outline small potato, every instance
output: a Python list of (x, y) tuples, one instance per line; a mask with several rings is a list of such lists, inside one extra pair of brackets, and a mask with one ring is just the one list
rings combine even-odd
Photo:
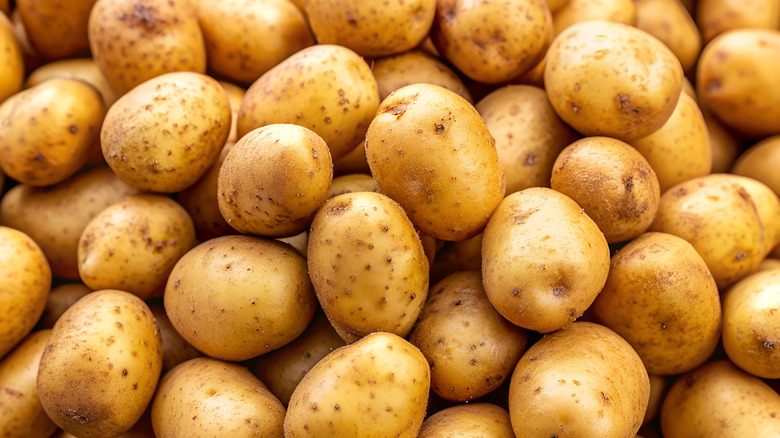
[(727, 31), (735, 29), (752, 28), (779, 29), (780, 23), (780, 3), (774, 0), (697, 0), (696, 13), (696, 19), (705, 43), (711, 40), (718, 35)]
[(731, 179), (742, 186), (748, 193), (756, 206), (756, 210), (762, 225), (764, 237), (764, 257), (770, 253), (772, 249), (780, 244), (780, 197), (766, 185), (759, 181), (748, 177), (744, 177), (735, 175), (730, 175)]
[(82, 283), (66, 283), (51, 289), (48, 295), (45, 309), (40, 321), (40, 326), (50, 330), (65, 311), (80, 299), (92, 291)]
[(186, 361), (203, 355), (183, 338), (176, 330), (171, 323), (169, 318), (163, 306), (159, 304), (150, 305), (150, 309), (154, 316), (160, 331), (163, 349), (163, 360), (162, 373), (164, 374), (177, 365)]
[(231, 128), (225, 144), (234, 143), (238, 140), (237, 129), (237, 123), (240, 107), (246, 92), (245, 89), (231, 83), (223, 81), (219, 81), (227, 94), (231, 111)]
[(282, 438), (285, 409), (262, 382), (240, 365), (205, 357), (192, 359), (177, 366), (163, 377), (152, 405), (152, 423), (156, 437), (165, 438), (184, 436), (200, 438), (222, 436), (241, 438), (257, 437)]
[(25, 71), (25, 67), (22, 49), (13, 32), (12, 25), (6, 16), (0, 13), (0, 75), (3, 79), (0, 83), (0, 103), (20, 90), (24, 79)]
[[(643, 425), (645, 425), (649, 422), (657, 417), (659, 413), (665, 396), (668, 389), (670, 377), (651, 374), (649, 374), (650, 390), (650, 394), (648, 406), (643, 421)], [(636, 436), (641, 438), (639, 435)]]
[(769, 270), (780, 269), (780, 259), (776, 258), (765, 258), (761, 263), (758, 268), (758, 271), (764, 271)]
[(449, 275), (459, 271), (474, 270), (480, 270), (482, 265), (481, 253), (482, 241), (482, 233), (464, 241), (452, 242), (445, 242), (443, 246), (437, 252), (431, 267), (430, 281), (433, 283), (437, 282)]
[(637, 22), (637, 9), (634, 1), (628, 0), (569, 0), (566, 4), (557, 9), (553, 15), (554, 34), (557, 36), (564, 30), (573, 25), (580, 22), (597, 20), (602, 21), (606, 21), (634, 26)]
[(333, 177), (332, 162), (328, 146), (318, 134), (302, 126), (290, 124), (273, 124), (253, 130), (245, 135), (230, 149), (219, 170), (217, 195), (219, 209), (228, 224), (239, 232), (274, 237), (294, 236), (308, 228), (316, 212), (327, 199), (328, 190)]
[(96, 0), (70, 0), (66, 1), (16, 0), (16, 5), (35, 51), (43, 58), (50, 59), (68, 58), (76, 56), (82, 56), (89, 53), (89, 44), (87, 32), (87, 26), (90, 12)]
[(603, 232), (608, 243), (616, 243), (632, 239), (647, 230), (654, 220), (660, 200), (660, 191), (657, 177), (649, 163), (631, 146), (619, 140), (606, 137), (588, 137), (575, 142), (564, 149), (555, 161), (552, 171), (551, 188), (570, 197), (590, 216)]
[(685, 73), (693, 73), (702, 47), (701, 37), (695, 22), (683, 4), (678, 0), (636, 0), (635, 4), (636, 8), (636, 27), (649, 33), (668, 46), (677, 57)]
[(731, 169), (740, 154), (744, 148), (743, 139), (735, 133), (725, 128), (722, 123), (713, 116), (707, 111), (703, 110), (702, 113), (707, 126), (709, 136), (712, 150), (712, 173), (726, 173)]
[(292, 236), (276, 238), (277, 241), (286, 243), (291, 246), (295, 249), (302, 255), (306, 258), (307, 257), (308, 241), (308, 230)]
[(659, 129), (671, 116), (681, 93), (683, 73), (680, 63), (670, 49), (648, 33), (627, 25), (609, 22), (592, 21), (574, 24), (556, 38), (547, 53), (544, 82), (550, 102), (560, 117), (574, 129), (587, 136), (610, 136), (626, 141), (644, 137)]
[(480, 437), (503, 438), (515, 438), (510, 421), (509, 413), (505, 409), (491, 403), (475, 403), (471, 404), (463, 404), (444, 409), (428, 417), (423, 423), (418, 438), (461, 438)]
[(25, 88), (30, 88), (52, 78), (63, 78), (78, 79), (88, 83), (97, 89), (102, 95), (106, 108), (109, 108), (117, 99), (116, 94), (92, 58), (76, 58), (74, 59), (66, 59), (54, 61), (43, 65), (34, 70), (25, 80)]
[(372, 64), (372, 71), (377, 82), (380, 100), (384, 100), (392, 92), (404, 86), (419, 83), (428, 83), (438, 85), (453, 91), (471, 103), (473, 102), (470, 92), (458, 75), (449, 67), (435, 57), (421, 50), (417, 49), (391, 56), (375, 59)]
[(776, 171), (780, 168), (780, 135), (767, 138), (755, 144), (745, 151), (737, 160), (732, 169), (732, 173), (752, 178), (762, 182), (772, 189), (780, 197), (780, 172)]
[(193, 222), (186, 212), (179, 204), (167, 197), (143, 194), (129, 196), (103, 210), (87, 224), (79, 240), (77, 253), (80, 278), (90, 289), (118, 288), (135, 294), (144, 299), (161, 295), (169, 274), (180, 257), (196, 244)]
[(341, 175), (353, 173), (359, 173), (370, 174), (370, 168), (368, 164), (365, 151), (364, 142), (360, 140), (360, 143), (351, 151), (337, 160), (334, 160), (334, 175)]
[(358, 192), (376, 192), (377, 188), (376, 181), (370, 175), (357, 173), (358, 174), (350, 174), (342, 175), (333, 179), (332, 183), (328, 192), (328, 199), (342, 194)]

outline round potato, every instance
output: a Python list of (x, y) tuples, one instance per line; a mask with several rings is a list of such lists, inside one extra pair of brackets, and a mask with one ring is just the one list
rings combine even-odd
[(557, 37), (547, 52), (544, 79), (546, 90), (551, 104), (560, 117), (574, 129), (587, 136), (610, 136), (626, 141), (647, 136), (661, 127), (671, 116), (681, 93), (683, 73), (680, 63), (668, 47), (646, 32), (624, 24), (599, 21), (590, 21), (572, 25)]
[(472, 404), (463, 404), (444, 409), (430, 416), (423, 423), (418, 438), (461, 438), (478, 437), (505, 438), (516, 438), (512, 429), (509, 413), (505, 409), (491, 403), (476, 403)]
[(28, 34), (31, 43), (38, 55), (47, 59), (67, 58), (89, 54), (89, 45), (87, 27), (90, 12), (96, 0), (56, 0), (52, 1), (32, 0), (16, 0), (16, 5)]
[(553, 15), (553, 29), (556, 36), (569, 27), (580, 22), (598, 20), (619, 23), (634, 26), (637, 22), (637, 8), (634, 1), (630, 0), (569, 0), (566, 4), (557, 9)]
[(696, 15), (696, 21), (703, 37), (705, 44), (718, 35), (727, 31), (735, 29), (752, 28), (779, 29), (780, 23), (780, 3), (774, 0), (697, 0)]
[(772, 189), (780, 197), (780, 172), (777, 171), (780, 165), (780, 135), (767, 138), (755, 144), (748, 149), (737, 159), (732, 169), (732, 173), (752, 178), (762, 182)]
[(39, 323), (41, 327), (48, 329), (52, 329), (56, 322), (66, 310), (80, 299), (92, 291), (82, 283), (67, 283), (56, 287), (52, 288), (48, 295), (45, 309)]
[(355, 174), (346, 174), (334, 178), (328, 192), (328, 199), (342, 194), (358, 192), (376, 192), (377, 188), (376, 181), (370, 175), (366, 174), (357, 173)]
[(404, 86), (419, 83), (428, 83), (438, 85), (453, 91), (471, 103), (473, 102), (470, 92), (458, 75), (452, 69), (435, 57), (421, 50), (417, 49), (391, 56), (375, 59), (372, 64), (372, 72), (377, 82), (380, 100), (383, 100), (394, 91)]
[(171, 323), (169, 318), (163, 306), (159, 304), (150, 305), (150, 309), (154, 316), (160, 331), (163, 349), (163, 358), (162, 373), (164, 374), (177, 365), (191, 359), (202, 356), (202, 354), (185, 340), (176, 330)]
[(668, 46), (677, 57), (685, 73), (693, 73), (702, 47), (701, 35), (689, 12), (679, 0), (638, 0), (634, 2), (636, 7), (636, 27), (649, 33)]
[(22, 88), (25, 72), (25, 67), (22, 50), (13, 32), (12, 25), (6, 16), (0, 13), (0, 75), (4, 78), (0, 83), (0, 103), (17, 92)]
[(30, 88), (52, 78), (63, 78), (78, 79), (88, 83), (97, 89), (102, 95), (106, 108), (109, 108), (117, 99), (116, 94), (92, 58), (76, 58), (74, 59), (66, 59), (54, 61), (43, 65), (35, 69), (25, 80), (25, 87)]

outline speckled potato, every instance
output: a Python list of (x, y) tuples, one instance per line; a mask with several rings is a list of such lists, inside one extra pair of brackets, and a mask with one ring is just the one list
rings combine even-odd
[(472, 404), (463, 404), (444, 409), (428, 417), (423, 423), (418, 438), (467, 438), (474, 437), (515, 438), (511, 425), (509, 414), (505, 409), (491, 403), (474, 403)]
[(247, 91), (238, 116), (238, 138), (259, 127), (279, 123), (293, 123), (310, 129), (319, 135), (329, 146), (333, 161), (337, 160), (355, 148), (363, 139), (379, 104), (379, 100), (376, 82), (367, 63), (356, 53), (344, 47), (326, 44), (319, 44), (300, 51), (283, 61), (260, 77)]
[(491, 134), (477, 111), (464, 99), (450, 90), (432, 84), (413, 84), (397, 90), (383, 101), (367, 132), (365, 145), (367, 158), (371, 171), (381, 191), (400, 203), (418, 229), (442, 240), (465, 240), (479, 233), (504, 195), (505, 183)]
[(152, 304), (149, 306), (154, 316), (160, 331), (163, 349), (163, 358), (162, 373), (164, 374), (177, 365), (186, 361), (203, 355), (183, 338), (176, 330), (171, 323), (169, 318), (162, 304)]
[(52, 330), (40, 330), (30, 334), (9, 354), (0, 363), (0, 425), (0, 435), (7, 438), (49, 437), (57, 430), (57, 426), (47, 416), (40, 402), (36, 385), (40, 359)]
[(392, 92), (404, 86), (416, 83), (429, 83), (441, 86), (455, 92), (471, 103), (473, 102), (470, 92), (458, 75), (449, 67), (437, 58), (420, 49), (416, 49), (395, 55), (374, 59), (372, 65), (372, 72), (377, 82), (380, 100), (384, 100)]
[(478, 398), (495, 390), (508, 378), (525, 349), (528, 340), (525, 332), (502, 317), (491, 305), (482, 286), (482, 280), (478, 271), (462, 271), (449, 276), (432, 286), (422, 313), (408, 340), (420, 349), (431, 367), (431, 389), (443, 398), (452, 401), (468, 401)]
[(301, 381), (292, 394), (284, 424), (285, 437), (292, 438), (315, 436), (357, 436), (369, 438), (391, 436), (402, 438), (416, 437), (423, 420), (429, 391), (430, 373), (424, 357), (417, 348), (398, 336), (388, 333), (379, 332), (368, 335), (357, 342), (334, 351), (317, 363)]
[(599, 21), (590, 21), (573, 25), (559, 35), (548, 50), (544, 78), (546, 90), (551, 104), (561, 118), (574, 129), (587, 136), (611, 136), (625, 141), (647, 136), (661, 127), (673, 113), (681, 92), (683, 73), (680, 63), (668, 47), (646, 32), (624, 24)]
[(696, 63), (702, 47), (702, 42), (699, 30), (685, 6), (678, 0), (635, 0), (637, 20), (636, 27), (650, 33), (668, 46), (677, 57), (682, 67), (685, 72), (694, 72)]
[(637, 8), (634, 1), (630, 0), (569, 0), (566, 4), (557, 9), (553, 15), (553, 20), (554, 34), (557, 36), (565, 29), (579, 22), (598, 20), (619, 23), (634, 26), (637, 22)]
[(777, 415), (780, 410), (780, 395), (759, 379), (740, 370), (726, 359), (709, 363), (679, 378), (669, 391), (662, 406), (661, 417), (661, 425), (664, 438), (714, 437), (721, 436), (745, 437), (752, 436), (774, 436), (780, 434), (780, 420)]
[(0, 359), (4, 356), (31, 331), (44, 311), (52, 280), (51, 270), (43, 253), (35, 242), (23, 232), (0, 225), (0, 294), (3, 298), (0, 302)]
[(163, 353), (160, 334), (153, 315), (145, 303), (135, 295), (120, 290), (101, 290), (89, 294), (70, 307), (54, 326), (40, 362), (37, 380), (37, 388), (44, 410), (59, 427), (77, 436), (86, 437), (112, 437), (130, 429), (140, 418), (152, 398), (160, 376)]
[(77, 253), (79, 238), (90, 220), (104, 209), (128, 195), (136, 194), (138, 190), (124, 183), (115, 176), (108, 167), (101, 166), (79, 174), (51, 188), (37, 188), (22, 184), (17, 185), (10, 189), (0, 201), (0, 224), (21, 230), (37, 241), (49, 261), (54, 276), (75, 279), (79, 278)]
[(731, 175), (728, 177), (742, 186), (747, 192), (755, 204), (757, 213), (761, 222), (764, 236), (764, 246), (762, 258), (768, 255), (772, 249), (780, 245), (780, 197), (767, 186), (761, 182), (752, 178), (735, 175)]
[(356, 173), (354, 174), (347, 174), (339, 176), (333, 179), (328, 192), (328, 199), (342, 194), (367, 191), (370, 192), (377, 192), (377, 187), (376, 182), (373, 177), (367, 174)]
[(577, 139), (577, 135), (559, 118), (551, 106), (543, 89), (537, 87), (524, 85), (511, 85), (492, 92), (477, 103), (476, 107), (494, 139), (499, 162), (506, 178), (506, 195), (530, 187), (548, 187), (554, 161), (562, 149)]
[(739, 29), (722, 34), (705, 47), (701, 54), (697, 68), (696, 83), (700, 101), (726, 125), (751, 138), (761, 138), (780, 133), (780, 90), (776, 85), (777, 72), (780, 71), (780, 30)]
[(133, 293), (144, 299), (161, 295), (169, 274), (180, 257), (195, 245), (195, 233), (191, 218), (179, 204), (165, 196), (141, 194), (128, 196), (106, 208), (94, 217), (86, 226), (79, 240), (77, 253), (79, 274), (82, 281), (93, 290), (115, 288)]
[(606, 282), (610, 262), (607, 242), (598, 227), (573, 200), (551, 189), (543, 188), (529, 188), (506, 197), (491, 218), (483, 234), (482, 251), (482, 273), (485, 290), (490, 301), (502, 316), (520, 327), (544, 333), (558, 330), (572, 323), (590, 306)]
[(385, 195), (372, 192), (356, 192), (330, 198), (316, 215), (310, 229), (308, 248), (308, 269), (318, 300), (334, 328), (345, 341), (351, 343), (374, 331), (386, 331), (405, 337), (410, 333), (421, 312), (427, 296), (429, 264), (416, 230), (400, 206)]
[(650, 227), (655, 217), (660, 200), (660, 191), (657, 177), (649, 163), (631, 146), (621, 141), (607, 137), (588, 137), (577, 141), (565, 148), (557, 158), (552, 169), (551, 188), (568, 196), (578, 204), (599, 227), (609, 244), (629, 240), (641, 234)]
[(777, 170), (780, 166), (780, 135), (767, 138), (755, 144), (748, 149), (737, 159), (732, 169), (732, 173), (756, 179), (767, 185), (780, 197), (780, 174)]
[(22, 49), (13, 32), (10, 20), (4, 15), (0, 13), (0, 74), (4, 79), (0, 83), (0, 103), (20, 90), (24, 79), (25, 72), (25, 68)]
[(80, 299), (92, 291), (82, 283), (67, 283), (56, 287), (52, 288), (48, 295), (45, 309), (39, 323), (40, 326), (47, 329), (51, 329), (57, 321), (66, 310)]
[(106, 110), (101, 95), (95, 88), (80, 80), (55, 78), (16, 94), (0, 105), (0, 136), (3, 140), (0, 146), (0, 166), (6, 175), (22, 183), (37, 186), (46, 186), (58, 183), (73, 175), (86, 161), (88, 152), (98, 138)]
[(240, 438), (261, 436), (282, 438), (285, 409), (262, 382), (240, 365), (209, 358), (196, 358), (178, 365), (163, 377), (152, 405), (152, 422), (156, 436), (160, 438), (168, 438), (182, 436), (199, 437), (227, 436)]
[(78, 79), (88, 83), (99, 90), (103, 98), (106, 108), (110, 107), (117, 99), (116, 94), (101, 72), (92, 58), (76, 58), (72, 59), (64, 59), (51, 62), (38, 67), (27, 76), (24, 84), (26, 88), (32, 87), (52, 78), (65, 78)]
[(352, 49), (361, 56), (370, 57), (379, 57), (400, 53), (415, 48), (428, 36), (434, 17), (437, 4), (437, 0), (393, 0), (385, 1), (381, 4), (359, 0), (304, 0), (305, 13), (319, 44), (336, 44)]
[(523, 355), (512, 375), (509, 391), (509, 413), (516, 438), (560, 436), (597, 437), (633, 437), (640, 427), (648, 402), (650, 390), (649, 378), (640, 358), (627, 342), (606, 327), (588, 322), (578, 322), (565, 329), (542, 338)]
[(780, 3), (774, 0), (697, 0), (696, 15), (696, 21), (703, 37), (705, 44), (718, 35), (730, 30), (745, 28), (756, 28), (777, 29), (780, 24)]
[(438, 0), (436, 12), (430, 36), (437, 50), (464, 75), (478, 82), (489, 84), (499, 84), (504, 83), (530, 70), (542, 59), (552, 40), (553, 34), (553, 22), (546, 2), (542, 0), (496, 0), (477, 2), (462, 0)]
[(100, 135), (102, 151), (107, 163), (120, 179), (133, 186), (145, 190), (167, 193), (178, 192), (194, 184), (217, 159), (220, 151), (225, 144), (231, 125), (231, 113), (228, 97), (220, 83), (206, 75), (189, 72), (175, 72), (161, 75), (143, 83), (120, 98), (108, 111)]
[(119, 97), (134, 87), (150, 79), (165, 73), (177, 71), (188, 71), (204, 73), (206, 69), (206, 50), (194, 7), (186, 0), (97, 0), (90, 14), (88, 26), (90, 49), (96, 63)]
[(47, 59), (53, 59), (66, 58), (88, 54), (89, 50), (89, 44), (87, 32), (87, 26), (90, 12), (96, 0), (16, 0), (16, 7), (19, 11), (31, 43), (38, 55)]
[(302, 333), (312, 319), (316, 304), (314, 293), (306, 271), (306, 260), (290, 246), (273, 240), (247, 236), (223, 236), (205, 242), (192, 249), (179, 260), (168, 278), (164, 296), (165, 309), (174, 327), (192, 346), (209, 356), (223, 360), (240, 361), (255, 357), (285, 345)]
[(671, 375), (687, 372), (704, 363), (712, 354), (720, 340), (721, 318), (721, 307), (717, 286), (705, 263), (690, 243), (674, 235), (662, 233), (647, 233), (638, 237), (619, 250), (612, 258), (607, 282), (591, 307), (601, 323), (613, 330), (630, 343), (642, 360), (648, 372), (652, 374)]
[(302, 126), (290, 124), (273, 124), (256, 129), (243, 136), (230, 150), (220, 168), (218, 180), (218, 204), (220, 212), (230, 226), (243, 233), (280, 237), (298, 234), (309, 226), (316, 212), (326, 200), (333, 173), (331, 156), (327, 145), (318, 134)]

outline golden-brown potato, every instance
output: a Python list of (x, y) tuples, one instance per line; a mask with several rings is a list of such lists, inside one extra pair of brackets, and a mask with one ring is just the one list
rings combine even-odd
[(760, 263), (757, 271), (764, 271), (769, 270), (780, 269), (780, 259), (776, 258), (766, 258)]
[(735, 182), (741, 185), (747, 192), (755, 204), (757, 213), (761, 222), (764, 236), (764, 248), (762, 258), (768, 255), (772, 249), (780, 244), (780, 199), (777, 194), (760, 181), (747, 177), (735, 175), (728, 176)]
[(360, 140), (360, 143), (348, 153), (340, 158), (334, 161), (334, 175), (340, 175), (354, 173), (359, 173), (370, 174), (370, 168), (368, 164), (365, 151), (364, 142)]
[(753, 28), (779, 29), (780, 21), (780, 4), (775, 0), (698, 0), (696, 10), (696, 21), (703, 37), (705, 44), (721, 33), (734, 29)]
[(482, 241), (482, 232), (472, 238), (463, 241), (451, 242), (443, 242), (443, 246), (438, 250), (431, 265), (430, 282), (434, 283), (455, 272), (469, 270), (480, 270), (482, 265), (481, 253)]
[(79, 274), (82, 281), (93, 290), (115, 288), (133, 293), (144, 299), (161, 295), (169, 274), (180, 257), (195, 245), (195, 233), (191, 218), (179, 204), (164, 196), (142, 194), (128, 196), (104, 209), (87, 224), (79, 240), (77, 253)]
[(743, 140), (733, 132), (725, 128), (722, 123), (709, 113), (710, 112), (702, 109), (702, 113), (707, 126), (712, 152), (712, 173), (726, 173), (731, 169), (743, 149)]
[(240, 109), (241, 104), (245, 95), (246, 91), (245, 89), (231, 83), (223, 81), (219, 81), (222, 86), (225, 90), (227, 94), (231, 111), (231, 126), (226, 143), (234, 143), (238, 140), (237, 127), (238, 114)]
[(592, 21), (574, 24), (557, 37), (547, 52), (545, 72), (545, 86), (551, 104), (561, 118), (574, 129), (587, 136), (610, 136), (626, 141), (646, 136), (660, 128), (672, 114), (681, 93), (683, 72), (679, 62), (669, 48), (648, 33), (627, 25), (609, 22)]
[(480, 437), (503, 438), (515, 438), (510, 421), (509, 413), (504, 409), (496, 405), (488, 403), (472, 403), (459, 405), (444, 409), (428, 417), (423, 423), (417, 438), (459, 438)]
[(464, 99), (450, 90), (432, 84), (413, 84), (397, 90), (383, 101), (368, 129), (365, 146), (368, 163), (381, 191), (400, 203), (418, 229), (441, 240), (465, 240), (479, 233), (506, 192), (504, 177), (499, 165), (493, 138), (478, 112)]
[[(37, 58), (37, 54), (31, 44), (27, 35), (27, 32), (22, 21), (21, 14), (18, 8), (14, 8), (9, 17), (10, 19), (13, 33), (22, 51), (22, 54), (26, 57), (25, 62), (31, 58)], [(7, 22), (0, 17), (0, 20), (5, 26)], [(32, 60), (34, 66), (35, 65), (37, 60)]]
[(298, 234), (292, 236), (275, 238), (275, 240), (286, 243), (296, 249), (299, 253), (305, 257), (307, 257), (308, 241), (308, 229)]
[(43, 65), (35, 69), (25, 80), (25, 87), (30, 88), (52, 78), (65, 78), (78, 79), (88, 83), (99, 90), (103, 98), (106, 108), (108, 108), (116, 101), (117, 97), (115, 93), (92, 58), (77, 58), (73, 59), (66, 59), (54, 61)]
[(609, 250), (606, 240), (598, 227), (573, 200), (551, 189), (545, 188), (529, 188), (506, 197), (491, 218), (483, 234), (482, 251), (482, 273), (485, 290), (490, 301), (502, 316), (519, 326), (544, 333), (558, 330), (572, 323), (590, 306), (605, 283), (609, 267)]
[(565, 329), (544, 337), (526, 351), (513, 372), (509, 390), (509, 413), (515, 434), (518, 438), (550, 436), (605, 437), (632, 437), (639, 430), (648, 402), (650, 390), (648, 375), (639, 357), (627, 342), (610, 330), (600, 325), (587, 322), (578, 322)]
[(55, 59), (86, 55), (89, 51), (89, 45), (87, 27), (90, 12), (96, 0), (16, 0), (16, 7), (19, 11), (32, 45), (37, 53), (42, 57), (48, 59)]
[(204, 73), (206, 69), (206, 50), (194, 7), (187, 0), (97, 0), (90, 14), (88, 28), (90, 47), (96, 63), (119, 97), (134, 87), (152, 78), (165, 73), (177, 71), (188, 71)]
[(181, 436), (200, 437), (228, 436), (239, 438), (257, 437), (282, 438), (285, 408), (271, 393), (263, 383), (242, 366), (210, 358), (195, 358), (179, 365), (164, 376), (152, 404), (152, 423), (157, 437), (168, 438)]
[(60, 427), (77, 436), (112, 437), (130, 429), (140, 418), (152, 398), (160, 375), (162, 363), (162, 348), (160, 334), (153, 315), (145, 303), (135, 295), (120, 290), (101, 290), (89, 294), (70, 307), (54, 326), (40, 362), (37, 380), (37, 387), (42, 405), (48, 416)]
[[(659, 413), (668, 388), (669, 379), (668, 377), (654, 374), (649, 374), (650, 389), (650, 393), (648, 405), (643, 421), (643, 425), (645, 425), (656, 417)], [(641, 438), (638, 434), (637, 437)]]
[(375, 59), (371, 66), (373, 74), (377, 82), (380, 100), (384, 100), (392, 92), (404, 86), (416, 83), (429, 83), (441, 86), (455, 92), (471, 103), (473, 102), (470, 92), (458, 75), (452, 69), (435, 57), (421, 50), (417, 49), (391, 56)]
[(66, 283), (51, 289), (48, 295), (45, 309), (39, 323), (42, 328), (51, 329), (57, 321), (66, 310), (80, 299), (92, 291), (82, 283)]
[(13, 32), (12, 24), (5, 15), (0, 14), (0, 75), (4, 78), (0, 83), (0, 103), (20, 90), (24, 79), (25, 71), (25, 67), (22, 50)]
[(163, 358), (162, 373), (164, 374), (177, 365), (186, 361), (203, 355), (183, 338), (176, 330), (171, 323), (169, 318), (163, 306), (159, 304), (155, 304), (149, 306), (156, 320), (161, 336), (163, 351)]
[(554, 34), (557, 36), (565, 29), (579, 22), (598, 20), (619, 23), (634, 26), (637, 22), (637, 9), (633, 1), (629, 0), (569, 0), (566, 4), (556, 10), (552, 17), (553, 18)]
[(370, 192), (376, 192), (377, 188), (376, 181), (369, 174), (356, 173), (354, 174), (346, 174), (334, 178), (328, 192), (328, 199), (342, 194), (367, 191)]
[(10, 0), (0, 0), (0, 11), (2, 11), (7, 17), (10, 13)]
[(677, 57), (685, 73), (693, 73), (700, 52), (702, 48), (702, 43), (698, 28), (684, 5), (678, 0), (636, 0), (634, 3), (636, 7), (636, 27), (649, 33), (668, 46)]
[(780, 135), (765, 139), (755, 144), (745, 151), (737, 160), (732, 169), (732, 173), (752, 178), (762, 182), (772, 189), (780, 197), (780, 173), (778, 169), (780, 165)]

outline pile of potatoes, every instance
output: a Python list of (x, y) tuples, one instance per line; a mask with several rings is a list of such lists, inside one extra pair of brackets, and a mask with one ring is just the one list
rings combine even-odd
[(387, 437), (780, 437), (780, 71), (780, 4), (775, 0), (486, 0), (72, 0), (0, 0), (0, 437)]

